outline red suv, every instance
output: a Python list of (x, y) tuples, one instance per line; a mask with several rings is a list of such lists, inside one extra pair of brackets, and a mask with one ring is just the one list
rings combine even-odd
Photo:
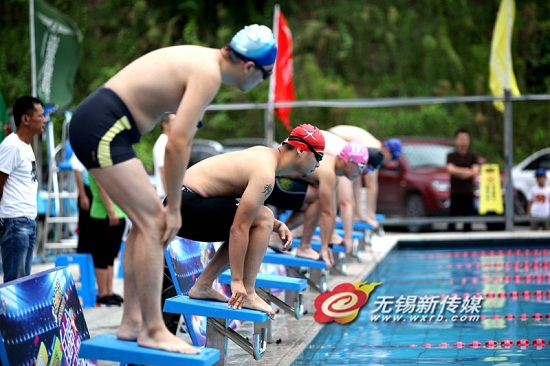
[(449, 215), (450, 177), (446, 170), (446, 164), (447, 154), (454, 150), (454, 144), (452, 140), (437, 138), (410, 137), (401, 139), (403, 146), (403, 153), (398, 160), (386, 163), (380, 168), (378, 176), (379, 188), (377, 203), (377, 212), (388, 215), (396, 215), (408, 217), (445, 216)]

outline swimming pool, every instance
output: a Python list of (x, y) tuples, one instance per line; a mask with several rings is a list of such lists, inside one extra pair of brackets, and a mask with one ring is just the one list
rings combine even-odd
[(328, 323), (292, 365), (351, 364), (355, 365), (466, 364), (537, 365), (550, 364), (550, 265), (549, 246), (518, 246), (499, 249), (468, 247), (468, 249), (398, 248), (389, 253), (365, 281), (381, 283), (370, 295), (366, 305), (361, 309), (357, 318), (349, 324)]

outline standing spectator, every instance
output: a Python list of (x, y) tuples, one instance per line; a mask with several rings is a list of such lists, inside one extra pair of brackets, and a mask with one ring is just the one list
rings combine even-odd
[(123, 302), (123, 298), (119, 295), (113, 292), (114, 269), (113, 270), (114, 261), (120, 250), (122, 240), (126, 224), (126, 216), (118, 206), (114, 204), (105, 191), (95, 180), (91, 175), (89, 179), (92, 195), (92, 201), (90, 209), (91, 229), (91, 235), (92, 244), (91, 249), (98, 289), (97, 303), (109, 305), (119, 305)]
[(94, 244), (92, 238), (92, 232), (90, 214), (90, 208), (93, 197), (90, 189), (88, 172), (78, 159), (74, 153), (70, 158), (70, 162), (75, 175), (75, 180), (78, 193), (78, 211), (79, 215), (78, 222), (78, 238), (77, 253), (91, 253), (92, 247)]
[(175, 118), (175, 114), (168, 112), (166, 112), (162, 117), (160, 121), (160, 125), (162, 129), (162, 132), (157, 139), (153, 147), (153, 152), (154, 174), (156, 185), (157, 194), (161, 198), (165, 198), (165, 177), (164, 166), (165, 148), (168, 141), (168, 136), (170, 128), (171, 123)]
[[(459, 129), (455, 134), (455, 142), (456, 150), (448, 154), (446, 167), (451, 176), (450, 183), (450, 216), (472, 216), (476, 214), (474, 203), (474, 181), (479, 172), (478, 158), (475, 154), (469, 151), (470, 143), (470, 135), (468, 130), (464, 129)], [(471, 231), (471, 223), (468, 222), (463, 225), (463, 231)], [(457, 230), (456, 224), (450, 224), (450, 230)]]
[(550, 187), (546, 186), (547, 177), (546, 176), (546, 170), (543, 168), (538, 168), (535, 172), (536, 186), (532, 187), (528, 194), (527, 214), (531, 216), (531, 230), (537, 230), (540, 228), (543, 230), (550, 230)]
[(30, 144), (33, 137), (44, 132), (46, 120), (42, 103), (37, 97), (23, 96), (16, 100), (13, 109), (16, 130), (4, 139), (0, 145), (0, 244), (4, 277), (4, 283), (30, 274), (36, 236), (37, 196), (38, 185), (35, 156)]

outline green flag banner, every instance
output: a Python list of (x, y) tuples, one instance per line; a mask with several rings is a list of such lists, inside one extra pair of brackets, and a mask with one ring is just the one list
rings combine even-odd
[(9, 116), (7, 108), (1, 91), (0, 92), (0, 142), (6, 137), (7, 133), (6, 128), (9, 118)]
[(74, 22), (69, 18), (42, 0), (34, 0), (35, 51), (37, 90), (38, 97), (45, 103), (58, 105), (60, 107), (66, 107), (72, 102), (74, 81), (79, 64), (82, 35)]

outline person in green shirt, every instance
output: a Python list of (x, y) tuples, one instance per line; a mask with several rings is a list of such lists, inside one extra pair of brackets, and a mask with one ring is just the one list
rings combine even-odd
[(126, 214), (112, 201), (104, 190), (96, 181), (91, 174), (89, 176), (89, 185), (93, 196), (90, 209), (91, 227), (92, 244), (91, 249), (98, 289), (97, 303), (109, 305), (121, 305), (123, 298), (119, 295), (114, 293), (113, 288), (114, 270), (113, 268), (114, 260), (117, 256), (120, 249), (126, 225)]

